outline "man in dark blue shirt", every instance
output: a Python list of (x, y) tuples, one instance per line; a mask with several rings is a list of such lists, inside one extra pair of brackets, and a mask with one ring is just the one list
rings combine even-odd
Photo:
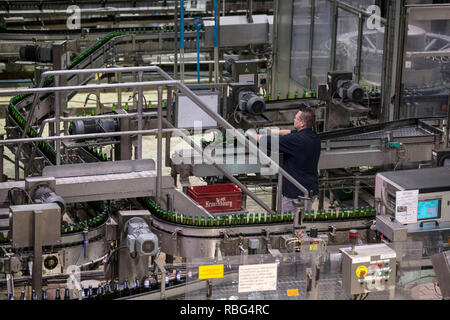
[[(283, 157), (282, 168), (309, 191), (311, 196), (317, 195), (319, 191), (318, 184), (318, 166), (321, 149), (321, 145), (320, 138), (313, 128), (315, 124), (315, 111), (311, 108), (306, 108), (299, 111), (294, 120), (294, 131), (284, 130), (279, 131), (279, 151)], [(282, 196), (283, 194), (282, 208), (282, 212), (296, 211), (292, 200), (298, 199), (299, 196), (303, 196), (303, 193), (289, 181), (283, 177)], [(270, 151), (273, 137), (256, 135), (257, 141), (262, 143), (266, 142), (268, 151)]]

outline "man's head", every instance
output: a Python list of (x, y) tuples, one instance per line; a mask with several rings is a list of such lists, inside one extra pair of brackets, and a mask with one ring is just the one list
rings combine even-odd
[(301, 108), (299, 112), (297, 113), (295, 118), (294, 121), (294, 125), (295, 129), (299, 131), (306, 128), (313, 128), (315, 124), (316, 118), (314, 109), (310, 108), (311, 107), (307, 107), (305, 108)]

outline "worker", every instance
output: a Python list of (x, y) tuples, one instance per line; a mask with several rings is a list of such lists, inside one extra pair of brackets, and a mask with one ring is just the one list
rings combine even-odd
[[(283, 158), (282, 168), (309, 191), (311, 199), (314, 201), (319, 192), (318, 187), (318, 166), (321, 149), (321, 144), (319, 135), (314, 131), (315, 121), (315, 110), (309, 107), (303, 106), (294, 118), (294, 130), (281, 130), (278, 132), (279, 136), (279, 151)], [(300, 196), (304, 196), (303, 192), (296, 187), (283, 176), (282, 185), (282, 205), (281, 212), (295, 212), (294, 200), (298, 199)], [(266, 144), (269, 152), (275, 150), (271, 150), (272, 136), (254, 135), (257, 142), (262, 144)]]

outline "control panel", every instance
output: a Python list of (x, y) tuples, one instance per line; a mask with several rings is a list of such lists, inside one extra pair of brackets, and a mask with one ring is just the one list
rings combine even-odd
[(389, 290), (395, 288), (396, 274), (396, 252), (384, 244), (376, 244), (374, 245), (357, 246), (353, 248), (344, 248), (340, 250), (342, 254), (343, 288), (351, 295)]

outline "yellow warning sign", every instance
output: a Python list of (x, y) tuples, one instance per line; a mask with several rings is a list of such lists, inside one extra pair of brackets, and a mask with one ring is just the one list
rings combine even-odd
[(299, 290), (297, 289), (288, 289), (287, 292), (287, 296), (290, 297), (295, 296), (299, 296)]
[(223, 278), (224, 272), (224, 266), (222, 265), (210, 265), (208, 266), (199, 266), (199, 278), (200, 280), (209, 279)]
[(356, 276), (360, 278), (364, 278), (367, 274), (368, 270), (366, 266), (359, 266), (356, 270)]
[(248, 73), (249, 71), (249, 69), (247, 67), (245, 70), (245, 73)]

